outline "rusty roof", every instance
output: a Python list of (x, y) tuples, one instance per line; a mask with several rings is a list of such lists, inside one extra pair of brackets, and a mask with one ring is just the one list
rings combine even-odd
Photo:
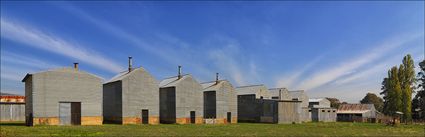
[(372, 111), (370, 110), (374, 109), (374, 105), (372, 104), (341, 104), (338, 109), (338, 113), (363, 113), (368, 111)]

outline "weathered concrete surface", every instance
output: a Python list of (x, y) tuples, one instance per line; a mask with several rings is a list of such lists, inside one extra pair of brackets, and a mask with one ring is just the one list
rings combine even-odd
[(243, 86), (235, 88), (237, 95), (255, 95), (255, 98), (260, 99), (260, 98), (267, 99), (271, 99), (271, 96), (269, 92), (267, 87), (264, 85), (251, 85), (247, 86)]
[[(202, 83), (203, 89), (202, 91), (204, 95), (204, 118), (208, 118), (206, 112), (211, 111), (211, 109), (214, 109), (212, 116), (213, 118), (217, 119), (215, 123), (227, 123), (227, 121), (223, 121), (224, 119), (227, 120), (228, 114), (229, 112), (231, 116), (231, 120), (234, 117), (238, 118), (237, 117), (237, 94), (235, 90), (229, 81), (223, 80), (219, 80), (221, 81), (215, 81)], [(212, 91), (214, 96), (215, 97), (208, 96)], [(208, 102), (206, 101), (210, 100), (207, 98), (215, 98)], [(232, 120), (231, 123), (236, 122), (235, 120)]]
[(311, 111), (312, 121), (317, 122), (336, 122), (337, 116), (337, 114), (336, 109), (328, 107), (329, 108), (311, 108)]
[(289, 93), (291, 96), (292, 100), (295, 100), (302, 101), (301, 104), (301, 118), (300, 118), (302, 122), (307, 122), (311, 121), (311, 115), (309, 111), (308, 104), (309, 106), (309, 98), (307, 94), (306, 94), (304, 90), (297, 90), (295, 91), (289, 91)]
[(196, 119), (196, 123), (203, 123), (203, 95), (201, 91), (203, 87), (190, 75), (184, 75), (180, 77), (182, 78), (177, 77), (173, 77), (165, 79), (160, 82), (160, 119), (161, 123), (174, 123), (185, 124), (190, 123), (190, 112), (194, 110)]
[[(157, 80), (150, 74), (144, 69), (142, 67), (133, 69), (129, 72), (130, 71), (125, 71), (119, 74), (103, 85), (104, 96), (103, 101), (103, 109), (105, 120), (117, 123), (126, 124), (140, 124), (141, 115), (142, 110), (148, 110), (148, 115), (154, 119), (159, 116), (159, 88)], [(150, 124), (159, 124), (154, 121), (156, 120), (151, 120)], [(134, 118), (140, 120), (128, 120), (125, 118)], [(121, 119), (116, 117), (122, 117)]]
[[(102, 79), (99, 77), (83, 71), (78, 71), (73, 68), (61, 68), (30, 74), (29, 74), (22, 80), (25, 82), (26, 100), (26, 116), (28, 120), (32, 120), (37, 119), (33, 121), (33, 125), (46, 121), (53, 124), (59, 124), (58, 120), (53, 120), (59, 117), (59, 102), (81, 102), (81, 117), (102, 117)], [(32, 113), (33, 119), (29, 118)], [(39, 117), (41, 121), (37, 121)], [(50, 120), (43, 120), (47, 118)]]

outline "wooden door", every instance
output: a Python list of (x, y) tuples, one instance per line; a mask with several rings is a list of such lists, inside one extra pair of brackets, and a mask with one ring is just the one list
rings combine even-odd
[(79, 102), (72, 102), (71, 105), (71, 124), (74, 125), (81, 125), (81, 103)]
[(149, 117), (149, 111), (147, 109), (143, 109), (142, 112), (142, 124), (148, 124), (149, 122), (148, 123)]

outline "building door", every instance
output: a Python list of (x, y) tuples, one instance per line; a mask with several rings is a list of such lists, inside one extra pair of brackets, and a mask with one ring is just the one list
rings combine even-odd
[(207, 119), (215, 119), (216, 117), (216, 92), (214, 91), (206, 91), (202, 94), (204, 94), (204, 118)]
[(170, 87), (168, 88), (160, 88), (160, 114), (160, 123), (165, 123), (169, 124), (176, 123), (176, 96), (175, 87)]
[(142, 112), (142, 124), (148, 124), (149, 116), (149, 112), (148, 114), (149, 111), (147, 109), (143, 109)]
[(195, 123), (195, 111), (190, 111), (190, 123)]
[(71, 105), (71, 124), (74, 125), (81, 125), (81, 103), (79, 102), (72, 102)]
[(231, 112), (227, 112), (227, 123), (231, 123), (231, 119), (232, 121), (231, 116)]
[(70, 125), (71, 123), (71, 103), (67, 102), (60, 102), (59, 105), (59, 115), (60, 125)]

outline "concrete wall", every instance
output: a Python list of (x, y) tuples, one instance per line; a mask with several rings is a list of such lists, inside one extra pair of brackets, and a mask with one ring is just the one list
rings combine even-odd
[(198, 91), (202, 91), (202, 86), (194, 79), (190, 76), (185, 76), (183, 80), (178, 83), (177, 84), (175, 88), (176, 88), (176, 118), (189, 118), (190, 116), (190, 111), (195, 111), (196, 117), (203, 118), (203, 93)]
[(102, 124), (102, 79), (93, 75), (89, 74), (85, 72), (77, 71), (71, 68), (65, 68), (53, 70), (32, 74), (32, 79), (25, 82), (32, 82), (32, 86), (27, 86), (32, 89), (25, 90), (32, 93), (26, 93), (26, 95), (31, 94), (33, 99), (27, 100), (32, 107), (33, 115), (34, 119), (32, 124), (48, 124), (55, 125), (59, 123), (58, 116), (59, 118), (59, 102), (81, 102), (81, 124), (83, 125)]
[(149, 123), (154, 124), (159, 124), (159, 89), (158, 85), (159, 85), (158, 81), (154, 79), (154, 77), (147, 72), (140, 68), (134, 70), (129, 73), (129, 75), (122, 79), (122, 117), (130, 118), (128, 122), (131, 123), (140, 123), (142, 109), (147, 109), (149, 113)]
[[(212, 102), (215, 103), (216, 111), (216, 119), (219, 120), (215, 123), (226, 123), (227, 121), (227, 113), (230, 112), (232, 117), (232, 122), (230, 123), (236, 123), (237, 121), (237, 114), (238, 116), (237, 109), (237, 94), (230, 82), (226, 81), (221, 81), (217, 84), (219, 85), (213, 85), (216, 86), (213, 91), (215, 92), (216, 96), (216, 102)], [(209, 90), (203, 90), (204, 94), (207, 92), (212, 92)], [(204, 103), (211, 104), (207, 102), (206, 103), (204, 98)]]
[(337, 117), (336, 110), (337, 109), (329, 108), (311, 108), (311, 111), (312, 121), (317, 122), (336, 122)]
[(25, 104), (23, 103), (0, 103), (0, 121), (25, 121)]
[(300, 110), (301, 110), (300, 103), (302, 102), (279, 101), (278, 104), (278, 122), (279, 124), (290, 123), (300, 123), (301, 121), (300, 117), (301, 119)]

